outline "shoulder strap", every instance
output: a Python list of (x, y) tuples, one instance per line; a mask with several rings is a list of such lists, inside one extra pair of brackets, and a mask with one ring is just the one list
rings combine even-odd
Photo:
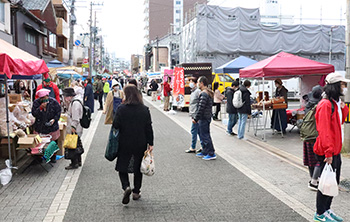
[(73, 105), (73, 102), (77, 101), (84, 107), (83, 103), (78, 99), (76, 99), (71, 102)]

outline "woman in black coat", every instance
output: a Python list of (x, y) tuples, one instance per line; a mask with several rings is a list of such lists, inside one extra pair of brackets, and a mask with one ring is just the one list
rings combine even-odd
[[(133, 192), (133, 199), (136, 200), (140, 198), (140, 190), (142, 183), (142, 173), (140, 172), (140, 168), (143, 155), (147, 148), (151, 151), (153, 150), (153, 138), (154, 140), (150, 111), (144, 104), (143, 106), (142, 98), (137, 88), (133, 85), (128, 85), (124, 88), (125, 100), (118, 108), (113, 122), (113, 126), (115, 129), (119, 129), (119, 140), (118, 157), (116, 167), (117, 172), (118, 170), (124, 193), (122, 203), (127, 204), (129, 203), (131, 192)], [(134, 173), (134, 189), (131, 191), (128, 175), (128, 166), (133, 155), (134, 161), (133, 169)]]
[(88, 78), (86, 79), (87, 83), (84, 90), (84, 105), (89, 107), (92, 114), (94, 111), (94, 96), (92, 83), (91, 78)]

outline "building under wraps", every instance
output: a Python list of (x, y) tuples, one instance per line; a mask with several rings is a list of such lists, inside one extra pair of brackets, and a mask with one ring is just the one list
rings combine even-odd
[(213, 69), (241, 55), (247, 56), (258, 61), (262, 60), (279, 52), (283, 51), (321, 62), (325, 63), (329, 63), (330, 48), (331, 50), (331, 63), (335, 66), (336, 70), (345, 70), (345, 26), (315, 25), (289, 25), (267, 26), (260, 24), (260, 14), (259, 9), (231, 8), (221, 7), (210, 5), (197, 5), (195, 17), (184, 26), (181, 33), (180, 56), (180, 63), (199, 62), (209, 62), (213, 64)]

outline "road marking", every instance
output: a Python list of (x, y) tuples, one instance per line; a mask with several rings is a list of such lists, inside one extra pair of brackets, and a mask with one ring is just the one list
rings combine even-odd
[(66, 212), (72, 195), (79, 178), (82, 169), (95, 133), (97, 129), (97, 127), (102, 115), (102, 111), (98, 111), (98, 112), (93, 119), (92, 123), (89, 129), (86, 134), (83, 134), (82, 139), (84, 150), (85, 155), (82, 155), (82, 166), (77, 169), (68, 171), (66, 176), (49, 209), (45, 217), (44, 222), (59, 222), (63, 221)]
[[(256, 173), (233, 158), (220, 148), (215, 148), (218, 155), (219, 155), (234, 167), (267, 191), (275, 197), (284, 203), (303, 217), (308, 220), (310, 220), (310, 217), (314, 214), (314, 210), (312, 210), (296, 199), (290, 196), (279, 188), (263, 178)], [(184, 124), (171, 115), (167, 115), (169, 118), (181, 127), (190, 134), (190, 129)], [(164, 111), (158, 106), (151, 101), (147, 97), (143, 97), (146, 101), (165, 115)], [(300, 170), (300, 166), (298, 166), (292, 162), (285, 159), (283, 160), (286, 161), (290, 164), (299, 168)], [(267, 152), (267, 151), (263, 149), (254, 143), (249, 143), (257, 148), (261, 149)], [(282, 158), (272, 152), (268, 152), (268, 153), (277, 157)]]

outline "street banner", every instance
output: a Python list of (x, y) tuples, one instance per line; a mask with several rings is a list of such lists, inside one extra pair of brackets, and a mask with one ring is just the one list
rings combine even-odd
[(173, 95), (173, 106), (185, 107), (183, 106), (185, 105), (184, 98), (185, 87), (184, 76), (184, 69), (182, 68), (175, 67), (174, 72), (174, 76)]

